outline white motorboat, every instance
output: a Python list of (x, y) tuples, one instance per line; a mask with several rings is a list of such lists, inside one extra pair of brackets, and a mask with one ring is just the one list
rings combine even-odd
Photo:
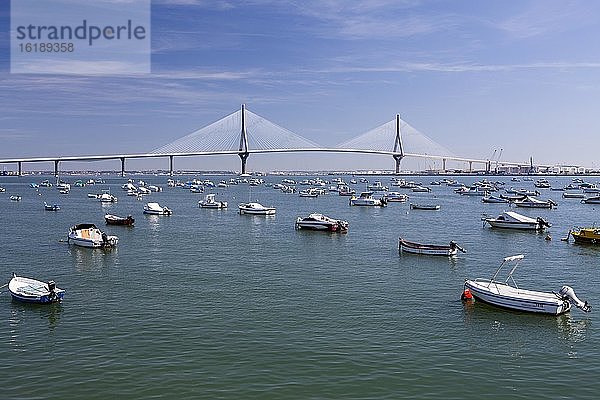
[(509, 203), (509, 200), (507, 199), (491, 195), (481, 198), (483, 199), (480, 200), (484, 203)]
[(367, 186), (367, 189), (370, 191), (387, 191), (388, 189), (388, 187), (383, 185), (381, 181), (375, 181), (374, 183)]
[(19, 195), (12, 195), (8, 198), (12, 201), (21, 201), (22, 199), (23, 198)]
[(302, 229), (319, 230), (333, 232), (341, 232), (343, 233), (348, 231), (349, 222), (342, 220), (338, 220), (331, 218), (319, 213), (313, 213), (308, 216), (303, 218), (302, 217), (298, 217), (295, 224), (295, 229)]
[(314, 188), (310, 188), (310, 189), (301, 190), (299, 193), (299, 197), (304, 197), (315, 198), (319, 196), (319, 192)]
[(528, 230), (542, 230), (546, 227), (550, 227), (551, 225), (541, 217), (535, 219), (510, 211), (505, 211), (496, 218), (486, 217), (483, 218), (484, 224), (487, 223), (492, 227), (497, 228), (515, 229)]
[(154, 202), (150, 202), (145, 205), (143, 211), (144, 214), (155, 215), (172, 215), (172, 210), (168, 209), (170, 208), (160, 206), (159, 203)]
[(584, 193), (580, 192), (569, 192), (565, 191), (562, 195), (563, 198), (577, 198), (582, 199), (585, 197)]
[(408, 201), (409, 197), (408, 195), (397, 192), (388, 192), (385, 196), (388, 202), (404, 202)]
[(18, 301), (29, 303), (48, 304), (61, 301), (66, 291), (57, 287), (54, 281), (44, 282), (30, 278), (20, 277), (13, 273), (13, 277), (8, 285), (12, 298)]
[(104, 233), (93, 224), (79, 224), (70, 228), (68, 236), (68, 243), (83, 247), (94, 248), (106, 248), (116, 246), (118, 242), (118, 236), (110, 236)]
[(215, 198), (215, 194), (207, 194), (204, 200), (200, 200), (198, 203), (199, 207), (202, 208), (219, 209), (223, 209), (227, 208), (227, 202), (221, 201), (216, 201)]
[(352, 206), (379, 206), (383, 207), (387, 205), (387, 201), (385, 197), (378, 199), (372, 197), (372, 192), (362, 192), (359, 197), (353, 196), (350, 198), (349, 203)]
[(550, 199), (546, 200), (547, 201), (540, 200), (530, 196), (526, 196), (523, 200), (515, 200), (514, 205), (518, 207), (529, 208), (552, 208), (557, 206), (557, 203)]
[[(466, 280), (464, 286), (463, 299), (472, 296), (479, 300), (495, 306), (522, 311), (557, 315), (570, 311), (572, 304), (586, 312), (591, 312), (591, 306), (577, 298), (572, 288), (568, 286), (562, 286), (558, 293), (529, 290), (519, 288), (514, 279), (513, 275), (519, 263), (525, 255), (516, 255), (505, 258), (490, 280), (484, 279)], [(514, 262), (513, 266), (504, 282), (496, 280), (501, 268)]]
[(412, 192), (419, 192), (424, 193), (431, 192), (432, 190), (431, 188), (423, 186), (416, 186), (411, 188)]
[(239, 204), (239, 214), (260, 215), (272, 215), (276, 213), (276, 208), (272, 207), (267, 207), (255, 202)]
[(117, 197), (109, 193), (102, 193), (102, 194), (97, 196), (100, 202), (105, 203), (112, 203), (117, 202)]

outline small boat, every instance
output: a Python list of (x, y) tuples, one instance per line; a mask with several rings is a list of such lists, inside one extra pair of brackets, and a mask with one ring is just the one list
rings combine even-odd
[(130, 215), (126, 216), (128, 217), (123, 217), (115, 215), (110, 214), (106, 214), (105, 216), (105, 220), (106, 224), (112, 225), (116, 225), (133, 226), (135, 221), (135, 219)]
[(342, 220), (338, 220), (331, 218), (319, 213), (313, 213), (308, 216), (303, 218), (302, 217), (298, 217), (295, 224), (295, 229), (302, 229), (319, 230), (333, 232), (340, 232), (344, 233), (348, 231), (349, 222)]
[(412, 192), (419, 192), (424, 193), (431, 192), (432, 190), (431, 188), (423, 186), (416, 186), (411, 188)]
[(372, 197), (372, 192), (362, 192), (359, 197), (353, 196), (350, 198), (349, 203), (352, 206), (378, 206), (383, 207), (387, 205), (387, 201), (385, 197), (378, 199)]
[(458, 251), (464, 252), (465, 254), (466, 250), (453, 241), (450, 241), (449, 245), (437, 245), (421, 244), (404, 240), (403, 238), (399, 238), (399, 252), (405, 252), (414, 254), (431, 255), (445, 256), (452, 257), (457, 255)]
[[(463, 298), (468, 297), (467, 293), (479, 300), (495, 306), (521, 311), (557, 315), (568, 312), (573, 304), (585, 312), (591, 312), (591, 306), (586, 302), (579, 300), (571, 287), (564, 285), (557, 293), (528, 290), (519, 288), (514, 279), (513, 275), (519, 263), (525, 255), (516, 255), (504, 258), (500, 266), (490, 280), (484, 279), (466, 280), (464, 284)], [(501, 269), (511, 262), (515, 262), (505, 281), (497, 281), (496, 279)]]
[(581, 199), (585, 197), (584, 193), (580, 192), (568, 192), (564, 191), (562, 195), (563, 198), (577, 198)]
[(509, 200), (504, 198), (491, 195), (490, 196), (486, 196), (481, 199), (482, 202), (485, 203), (509, 203)]
[(0, 186), (0, 192), (4, 192), (7, 190), (5, 188)]
[(536, 199), (536, 198), (527, 195), (525, 199), (515, 201), (513, 204), (518, 207), (529, 208), (552, 208), (557, 206), (557, 203), (550, 199), (545, 201)]
[(385, 196), (388, 202), (404, 202), (408, 201), (409, 197), (408, 195), (397, 192), (388, 192)]
[(117, 197), (109, 193), (103, 193), (97, 197), (101, 203), (112, 203), (117, 202)]
[(319, 192), (316, 190), (312, 188), (308, 189), (302, 190), (299, 192), (299, 197), (304, 197), (315, 198), (319, 196)]
[(90, 193), (88, 193), (87, 196), (89, 198), (98, 199), (101, 195)]
[(21, 201), (22, 197), (18, 195), (12, 195), (8, 198), (12, 201)]
[(576, 243), (595, 244), (600, 244), (600, 228), (596, 227), (592, 227), (590, 228), (579, 228), (575, 230), (571, 230), (570, 234), (574, 239)]
[(484, 224), (487, 223), (494, 228), (516, 229), (527, 230), (542, 230), (546, 227), (550, 227), (551, 225), (541, 217), (535, 219), (510, 211), (505, 211), (496, 218), (486, 217), (483, 218)]
[(588, 204), (600, 204), (600, 196), (591, 196), (593, 197), (588, 197), (581, 200), (581, 203)]
[(227, 208), (227, 202), (221, 201), (216, 201), (215, 198), (215, 194), (207, 194), (204, 200), (200, 200), (198, 203), (199, 207), (202, 208), (219, 209), (223, 209)]
[(547, 179), (543, 178), (542, 179), (538, 179), (534, 184), (535, 187), (540, 188), (551, 188), (551, 186)]
[(507, 195), (501, 194), (499, 197), (503, 199), (507, 200), (510, 202), (512, 202), (525, 199), (527, 197), (523, 195)]
[(143, 211), (144, 214), (157, 215), (172, 215), (172, 210), (168, 209), (170, 208), (160, 206), (159, 203), (154, 202), (150, 202), (145, 205)]
[(239, 214), (259, 215), (272, 215), (276, 213), (276, 208), (272, 207), (267, 207), (255, 202), (239, 204), (238, 208), (239, 208)]
[(117, 245), (118, 241), (118, 236), (110, 236), (100, 230), (93, 224), (79, 224), (70, 228), (68, 236), (68, 243), (83, 247), (94, 248), (109, 248)]
[(64, 289), (57, 288), (55, 283), (52, 279), (46, 283), (35, 279), (17, 276), (13, 272), (13, 276), (8, 285), (12, 298), (18, 301), (30, 303), (47, 304), (58, 302), (62, 300), (65, 293)]
[(50, 205), (45, 202), (44, 205), (45, 210), (48, 211), (58, 211), (60, 210), (60, 206), (57, 204)]
[(428, 204), (415, 204), (411, 203), (410, 206), (411, 209), (422, 210), (440, 210), (441, 206), (440, 205)]
[(352, 189), (347, 186), (343, 185), (342, 185), (338, 187), (338, 195), (341, 196), (352, 196), (356, 194), (356, 190)]
[(49, 180), (45, 180), (40, 183), (41, 188), (42, 187), (52, 187), (52, 182), (51, 184)]
[(370, 191), (387, 191), (388, 189), (388, 187), (383, 185), (381, 181), (375, 181), (375, 182), (367, 186), (367, 189)]
[(39, 184), (35, 183), (30, 183), (30, 187), (33, 188), (38, 188), (40, 187)]

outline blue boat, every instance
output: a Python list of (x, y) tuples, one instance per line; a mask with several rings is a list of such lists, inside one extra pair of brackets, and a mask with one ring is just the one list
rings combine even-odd
[(47, 304), (59, 302), (64, 298), (65, 290), (57, 288), (55, 282), (51, 280), (47, 283), (30, 278), (20, 277), (13, 273), (13, 277), (8, 285), (10, 293), (15, 300), (28, 303)]

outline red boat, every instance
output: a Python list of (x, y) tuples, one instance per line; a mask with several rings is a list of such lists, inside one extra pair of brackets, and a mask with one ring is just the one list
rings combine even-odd
[(105, 217), (106, 224), (114, 225), (118, 225), (133, 226), (135, 221), (135, 219), (130, 215), (126, 217), (122, 217), (114, 215), (108, 214), (106, 214)]

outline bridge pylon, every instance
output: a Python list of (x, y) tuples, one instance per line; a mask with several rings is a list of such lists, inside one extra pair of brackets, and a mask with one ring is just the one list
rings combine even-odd
[(396, 116), (396, 134), (394, 144), (393, 152), (398, 154), (393, 155), (395, 162), (395, 174), (399, 174), (400, 170), (401, 162), (404, 157), (404, 154), (402, 142), (400, 126), (400, 116), (398, 113)]
[(246, 174), (246, 162), (249, 155), (248, 150), (248, 139), (245, 120), (245, 106), (243, 103), (241, 106), (241, 126), (239, 150), (238, 156), (240, 157), (241, 161), (241, 174)]

